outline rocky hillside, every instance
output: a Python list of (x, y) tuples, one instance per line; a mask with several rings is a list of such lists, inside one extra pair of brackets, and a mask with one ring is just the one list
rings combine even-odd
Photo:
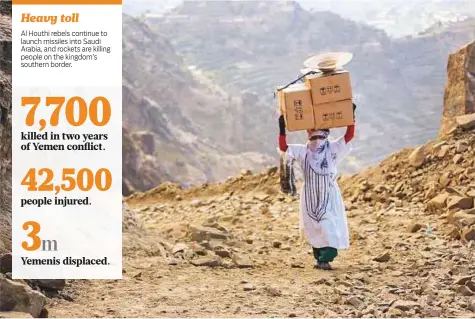
[(12, 48), (11, 41), (11, 1), (2, 1), (0, 4), (0, 96), (0, 254), (11, 250), (11, 156), (11, 145), (12, 141), (11, 132), (12, 127), (11, 118), (11, 106), (12, 108), (11, 95), (12, 91), (11, 82), (12, 69), (11, 62), (11, 52)]
[(239, 112), (243, 100), (232, 98), (221, 91), (218, 87), (201, 83), (189, 72), (184, 63), (165, 38), (151, 30), (137, 19), (124, 15), (123, 24), (123, 82), (124, 128), (123, 137), (124, 147), (123, 158), (124, 194), (129, 194), (135, 190), (146, 190), (164, 181), (173, 181), (185, 184), (200, 183), (222, 179), (239, 172), (243, 167), (260, 168), (271, 162), (270, 158), (252, 151), (247, 145), (252, 144), (253, 138), (248, 138), (249, 134), (237, 130), (234, 123), (241, 121), (242, 116)]
[[(389, 158), (378, 168), (339, 180), (344, 191), (351, 234), (351, 249), (341, 252), (331, 273), (314, 270), (311, 252), (307, 244), (298, 234), (298, 199), (280, 195), (277, 168), (255, 175), (244, 173), (225, 182), (184, 189), (178, 185), (166, 183), (145, 193), (135, 194), (127, 199), (127, 230), (124, 237), (124, 280), (76, 282), (68, 289), (76, 295), (73, 302), (58, 300), (51, 303), (50, 312), (56, 317), (75, 316), (168, 317), (342, 317), (346, 318), (431, 317), (473, 317), (475, 313), (475, 222), (473, 208), (475, 185), (470, 184), (474, 179), (474, 138), (475, 120), (471, 116), (471, 122), (463, 122), (439, 145), (428, 144), (422, 148), (405, 150)], [(449, 172), (442, 177), (437, 173), (442, 170)]]
[[(311, 54), (324, 50), (346, 50), (354, 53), (354, 59), (347, 67), (351, 71), (356, 102), (359, 106), (355, 160), (343, 168), (348, 172), (354, 172), (367, 165), (375, 164), (394, 151), (426, 142), (436, 136), (442, 107), (447, 54), (474, 38), (473, 29), (450, 29), (434, 34), (397, 40), (389, 37), (381, 30), (344, 19), (330, 12), (308, 12), (292, 1), (268, 2), (222, 2), (210, 1), (193, 2), (189, 1), (164, 16), (148, 20), (151, 27), (166, 36), (176, 50), (195, 71), (211, 79), (228, 91), (238, 96), (244, 92), (258, 101), (260, 125), (250, 125), (246, 122), (237, 123), (254, 136), (266, 136), (270, 131), (275, 132), (275, 122), (272, 117), (276, 109), (276, 100), (271, 97), (275, 86), (284, 84), (296, 77), (304, 59)], [(275, 155), (275, 144), (259, 145), (259, 150)], [(246, 113), (252, 112), (256, 107), (252, 106)]]

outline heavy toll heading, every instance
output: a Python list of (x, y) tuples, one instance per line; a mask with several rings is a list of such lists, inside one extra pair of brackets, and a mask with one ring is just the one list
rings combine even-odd
[(59, 17), (59, 22), (64, 23), (75, 23), (79, 22), (79, 13), (72, 13), (71, 15), (67, 15), (63, 14), (61, 16), (49, 15), (33, 15), (29, 13), (23, 13), (22, 16), (21, 22), (34, 23), (48, 23), (52, 25), (54, 25), (58, 23), (58, 19)]

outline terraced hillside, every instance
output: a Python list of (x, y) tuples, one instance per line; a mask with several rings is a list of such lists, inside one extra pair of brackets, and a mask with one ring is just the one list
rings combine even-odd
[(203, 183), (226, 178), (231, 175), (236, 174), (243, 168), (256, 169), (273, 162), (272, 158), (253, 151), (245, 145), (254, 143), (257, 139), (246, 133), (236, 133), (239, 128), (233, 127), (235, 119), (241, 117), (242, 99), (234, 99), (221, 92), (219, 88), (199, 83), (187, 69), (183, 61), (170, 45), (167, 39), (151, 30), (138, 19), (123, 15), (123, 101), (124, 105), (123, 120), (123, 141), (124, 145), (123, 160), (123, 187), (125, 196), (136, 190), (145, 191), (164, 181), (174, 181), (184, 184)]
[[(344, 50), (354, 53), (354, 59), (347, 67), (351, 72), (356, 102), (359, 106), (356, 150), (357, 166), (345, 168), (354, 171), (369, 164), (373, 164), (401, 147), (417, 145), (433, 138), (437, 133), (442, 104), (447, 54), (475, 37), (473, 33), (474, 28), (446, 29), (435, 34), (395, 40), (375, 28), (349, 21), (329, 12), (308, 12), (292, 1), (268, 2), (224, 2), (186, 2), (164, 17), (148, 19), (151, 27), (169, 38), (176, 51), (183, 56), (187, 64), (213, 80), (226, 90), (238, 95), (250, 91), (263, 107), (259, 126), (246, 126), (256, 135), (275, 130), (275, 123), (271, 120), (276, 108), (276, 102), (272, 94), (275, 86), (285, 84), (296, 77), (304, 59), (315, 52), (330, 50)], [(263, 148), (263, 152), (274, 152), (270, 145)]]

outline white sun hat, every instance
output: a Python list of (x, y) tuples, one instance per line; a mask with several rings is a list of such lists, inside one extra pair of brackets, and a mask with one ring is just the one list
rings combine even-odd
[(352, 60), (354, 54), (347, 52), (325, 52), (310, 57), (304, 61), (305, 69), (301, 69), (301, 72), (318, 71), (332, 71), (341, 68)]

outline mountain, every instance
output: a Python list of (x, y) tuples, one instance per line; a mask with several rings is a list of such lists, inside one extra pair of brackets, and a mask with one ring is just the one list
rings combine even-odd
[(229, 96), (221, 91), (219, 87), (200, 83), (194, 75), (188, 70), (183, 61), (176, 53), (166, 38), (154, 32), (136, 18), (124, 15), (123, 20), (123, 135), (124, 147), (123, 158), (124, 194), (128, 194), (134, 190), (146, 190), (164, 181), (180, 182), (185, 185), (200, 182), (202, 183), (225, 178), (238, 172), (245, 167), (253, 169), (272, 162), (270, 158), (252, 151), (245, 146), (253, 139), (246, 139), (247, 135), (236, 130), (235, 121), (245, 116), (239, 113), (242, 108), (242, 101)]
[(456, 35), (467, 34), (474, 38), (475, 30), (474, 28), (475, 24), (475, 17), (471, 17), (466, 19), (459, 21), (443, 23), (442, 22), (438, 22), (432, 25), (426, 29), (418, 33), (419, 35), (426, 36), (433, 36), (448, 33)]
[[(260, 105), (259, 125), (241, 123), (255, 136), (270, 136), (267, 132), (276, 132), (275, 115), (277, 102), (272, 97), (273, 89), (296, 78), (305, 58), (314, 53), (328, 50), (337, 51), (342, 50), (354, 53), (354, 58), (347, 68), (351, 73), (355, 101), (358, 105), (356, 147), (353, 160), (343, 170), (349, 172), (355, 172), (365, 166), (376, 163), (389, 154), (405, 146), (411, 146), (426, 142), (436, 136), (441, 112), (447, 54), (473, 38), (473, 32), (468, 29), (443, 31), (436, 34), (394, 39), (374, 27), (344, 19), (330, 12), (309, 12), (293, 1), (264, 2), (246, 1), (233, 2), (202, 1), (198, 2), (186, 2), (161, 17), (151, 17), (147, 20), (150, 27), (170, 39), (172, 45), (194, 72), (205, 76), (233, 95), (248, 94)], [(260, 144), (260, 151), (270, 155), (275, 153), (274, 137), (269, 137), (267, 144)], [(293, 141), (301, 140), (302, 134), (291, 134)]]
[(448, 23), (463, 20), (469, 17), (475, 17), (475, 3), (470, 0), (434, 0), (414, 1), (382, 0), (360, 0), (356, 1), (342, 0), (331, 1), (313, 0), (303, 0), (298, 2), (305, 8), (310, 10), (327, 11), (331, 11), (340, 15), (344, 18), (365, 23), (383, 30), (389, 35), (395, 37), (401, 37), (410, 35), (414, 35), (437, 23)]
[[(337, 14), (346, 19), (367, 24), (385, 31), (389, 35), (393, 37), (402, 37), (416, 34), (435, 24), (444, 24), (453, 22), (463, 20), (469, 17), (475, 17), (475, 3), (471, 0), (436, 0), (410, 1), (402, 2), (398, 0), (360, 0), (356, 1), (346, 0), (296, 0), (305, 9), (311, 11), (325, 11)], [(183, 0), (165, 0), (161, 1), (141, 0), (125, 0), (123, 4), (124, 12), (133, 15), (141, 15), (145, 14), (154, 15), (161, 15), (181, 4)]]

